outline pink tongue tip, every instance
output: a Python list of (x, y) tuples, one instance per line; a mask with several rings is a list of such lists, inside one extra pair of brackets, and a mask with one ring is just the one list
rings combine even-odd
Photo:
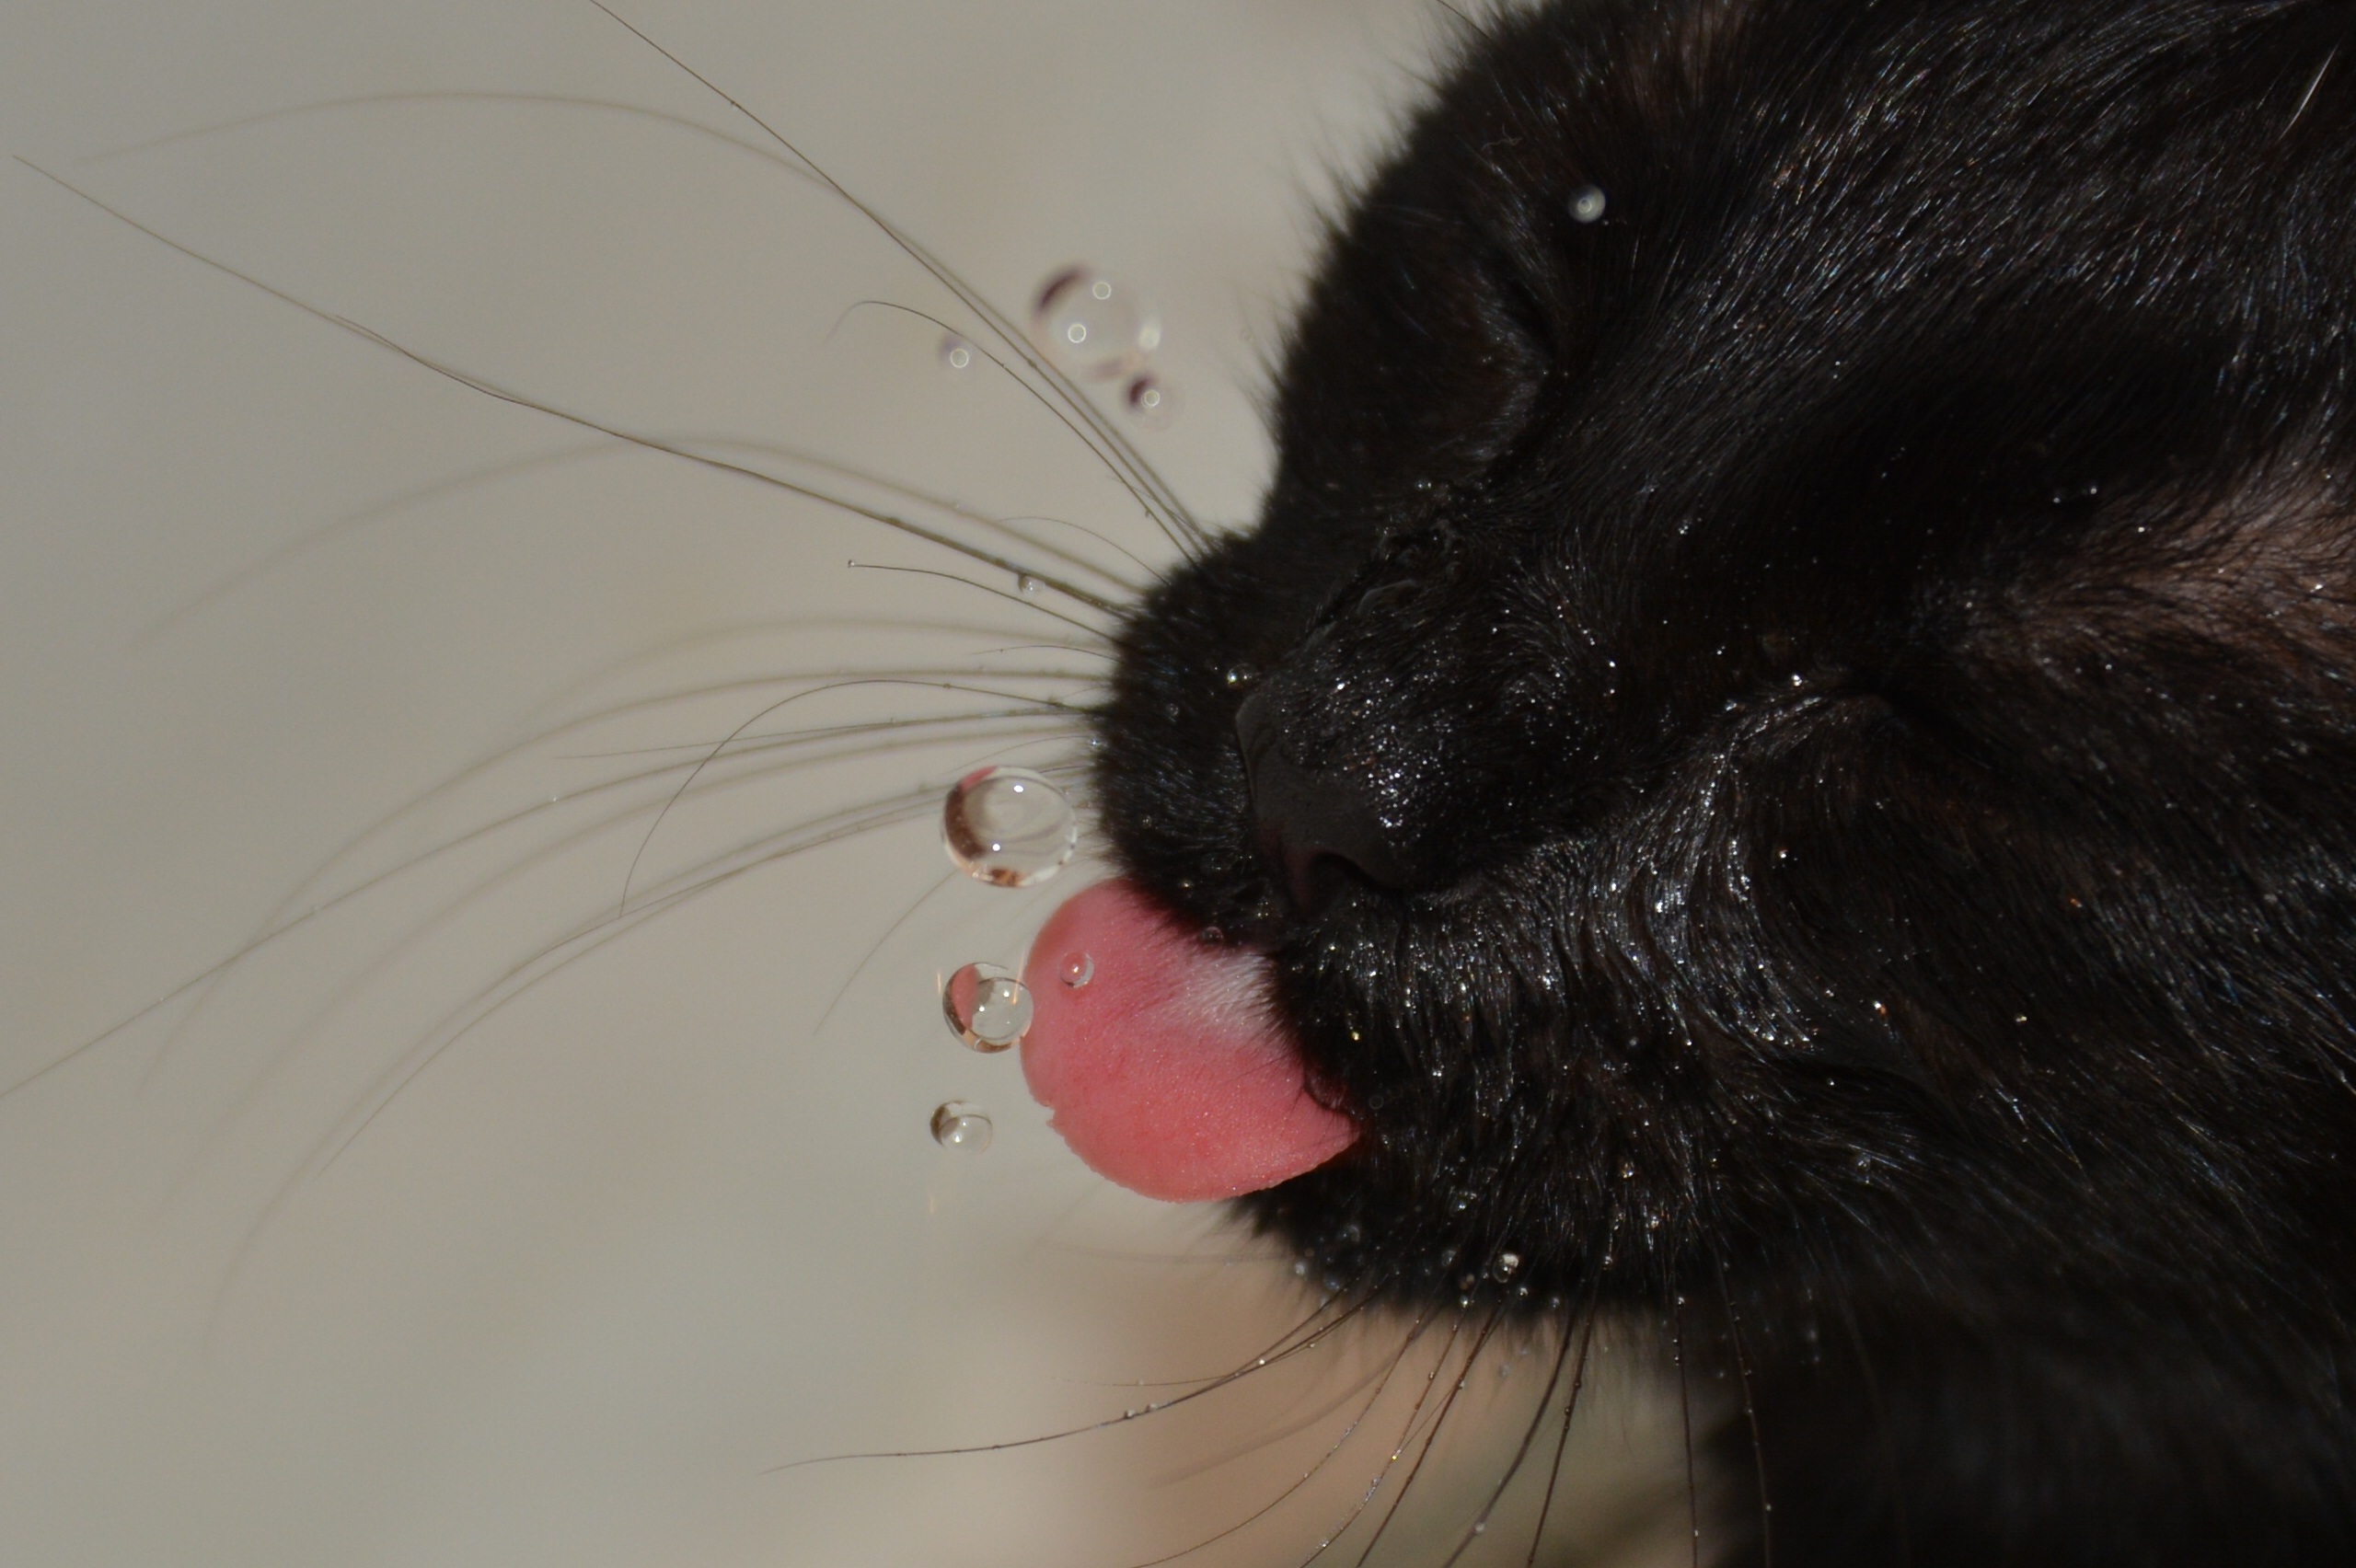
[(1353, 1122), (1309, 1095), (1302, 1059), (1270, 1007), (1268, 961), (1256, 954), (1196, 940), (1126, 881), (1114, 880), (1080, 892), (1054, 915), (1033, 945), (1024, 975), (1035, 1009), (1022, 1052), (1025, 1080), (1073, 1151), (1099, 1174), (1147, 1196), (1172, 1201), (1207, 1201), (1261, 1190), (1312, 1170), (1351, 1147), (1358, 1134)]

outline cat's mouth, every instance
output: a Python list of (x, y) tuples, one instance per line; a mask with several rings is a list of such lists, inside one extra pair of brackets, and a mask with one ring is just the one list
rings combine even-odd
[(1022, 1050), (1027, 1085), (1075, 1153), (1099, 1174), (1144, 1195), (1172, 1201), (1207, 1201), (1260, 1191), (1323, 1165), (1357, 1141), (1357, 1124), (1312, 1096), (1301, 1051), (1272, 1005), (1270, 960), (1248, 950), (1200, 939), (1126, 880), (1114, 880), (1078, 894), (1052, 917), (1034, 944), (1024, 973), (1036, 1009)]

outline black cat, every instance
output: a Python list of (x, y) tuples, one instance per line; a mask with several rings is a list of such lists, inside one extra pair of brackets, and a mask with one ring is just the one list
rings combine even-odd
[(2356, 651), (2350, 472), (2356, 469), (2356, 8), (2336, 0), (1580, 0), (1487, 25), (1334, 233), (1286, 356), (1275, 409), (1281, 466), (1258, 527), (1203, 549), (1130, 616), (1101, 733), (1105, 826), (1137, 894), (1223, 953), (1269, 953), (1281, 1028), (1349, 1149), (1244, 1202), (1357, 1298), (1656, 1324), (1728, 1393), (1705, 1549), (1727, 1561), (1808, 1564), (2237, 1564), (2356, 1562)]

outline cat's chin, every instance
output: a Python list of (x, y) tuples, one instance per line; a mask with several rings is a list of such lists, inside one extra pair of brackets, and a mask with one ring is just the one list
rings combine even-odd
[(1034, 997), (1035, 1014), (1022, 1048), (1026, 1082), (1072, 1150), (1099, 1174), (1142, 1194), (1172, 1202), (1225, 1199), (1273, 1186), (1331, 1161), (1357, 1141), (1357, 1124), (1311, 1095), (1300, 1052), (1271, 1006), (1269, 960), (1250, 951), (1201, 939), (1126, 880), (1114, 880), (1080, 892), (1052, 917), (1034, 944), (1023, 976)]

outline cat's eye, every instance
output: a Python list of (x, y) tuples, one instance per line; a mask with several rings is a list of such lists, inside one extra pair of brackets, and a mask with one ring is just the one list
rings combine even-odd
[(1557, 333), (1553, 316), (1521, 268), (1499, 248), (1492, 248), (1482, 257), (1481, 271), (1494, 317), (1509, 329), (1522, 350), (1533, 360), (1551, 362), (1557, 349)]

